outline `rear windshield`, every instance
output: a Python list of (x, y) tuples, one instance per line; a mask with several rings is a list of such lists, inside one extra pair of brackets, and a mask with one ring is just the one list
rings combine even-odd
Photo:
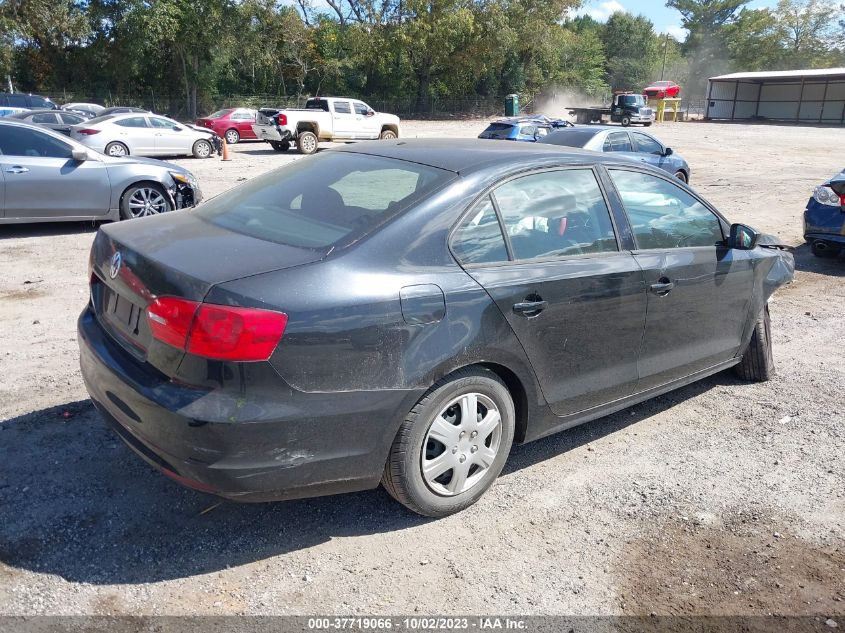
[(328, 101), (324, 99), (313, 98), (307, 100), (306, 105), (306, 109), (313, 110), (320, 110), (328, 112), (329, 110), (329, 106)]
[(210, 119), (214, 119), (221, 118), (225, 116), (229, 113), (233, 111), (233, 109), (224, 109), (215, 112), (204, 118)]
[(213, 199), (196, 210), (197, 215), (218, 226), (261, 239), (294, 246), (318, 249), (349, 242), (368, 233), (437, 190), (456, 176), (451, 172), (400, 160), (345, 152), (326, 152), (320, 156), (302, 160), (254, 179)]
[(513, 125), (505, 123), (492, 123), (481, 133), (480, 138), (501, 139), (507, 138), (513, 128)]
[(107, 114), (103, 115), (90, 119), (84, 123), (88, 124), (86, 125), (91, 125), (100, 123), (107, 120), (114, 118), (118, 114)]

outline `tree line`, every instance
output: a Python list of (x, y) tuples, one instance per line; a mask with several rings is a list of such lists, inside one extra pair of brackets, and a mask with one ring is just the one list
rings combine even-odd
[(602, 23), (580, 13), (580, 0), (0, 0), (0, 77), (19, 91), (47, 94), (71, 94), (78, 100), (134, 99), (148, 104), (150, 96), (166, 102), (171, 113), (191, 117), (219, 103), (220, 95), (302, 96), (317, 94), (341, 94), (386, 100), (407, 100), (422, 114), (434, 98), (474, 95), (497, 97), (514, 92), (528, 99), (552, 91), (570, 91), (598, 99), (614, 89), (639, 89), (651, 81), (666, 77), (682, 84), (685, 95), (703, 97), (707, 77), (731, 71), (845, 66), (842, 8), (823, 0), (782, 0), (773, 8), (748, 8), (748, 0), (669, 0), (666, 5), (679, 10), (686, 35), (681, 39), (658, 33), (647, 17), (619, 11)]

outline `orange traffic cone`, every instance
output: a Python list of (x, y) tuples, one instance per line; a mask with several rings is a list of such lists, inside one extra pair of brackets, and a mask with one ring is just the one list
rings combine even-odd
[(229, 153), (228, 146), (224, 135), (222, 142), (222, 161), (230, 161), (231, 157)]

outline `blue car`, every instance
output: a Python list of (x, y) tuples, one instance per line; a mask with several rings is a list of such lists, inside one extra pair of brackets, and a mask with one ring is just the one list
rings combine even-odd
[(690, 167), (685, 159), (651, 135), (643, 131), (632, 131), (606, 126), (579, 126), (574, 128), (555, 131), (541, 140), (542, 143), (585, 149), (600, 152), (613, 153), (646, 163), (669, 173), (685, 183), (689, 183), (691, 174)]
[(845, 170), (815, 189), (813, 195), (809, 200), (804, 213), (804, 239), (810, 244), (813, 254), (819, 257), (837, 257), (845, 248), (845, 206), (843, 206), (843, 199), (845, 192)]
[(481, 139), (489, 139), (508, 140), (528, 142), (535, 142), (543, 138), (553, 131), (567, 127), (575, 127), (572, 123), (563, 119), (551, 119), (543, 115), (533, 115), (529, 116), (504, 118), (493, 122), (477, 137)]

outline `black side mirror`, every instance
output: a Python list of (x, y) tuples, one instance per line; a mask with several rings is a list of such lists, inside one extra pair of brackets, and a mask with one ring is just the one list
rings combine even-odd
[(182, 131), (182, 128), (178, 126), (174, 126), (173, 125), (172, 130), (177, 132)]
[(731, 225), (729, 243), (729, 248), (740, 250), (751, 250), (756, 247), (760, 234), (754, 229), (746, 225), (736, 223)]
[(666, 147), (664, 150), (663, 155), (666, 157), (670, 156), (674, 153), (671, 147)]

